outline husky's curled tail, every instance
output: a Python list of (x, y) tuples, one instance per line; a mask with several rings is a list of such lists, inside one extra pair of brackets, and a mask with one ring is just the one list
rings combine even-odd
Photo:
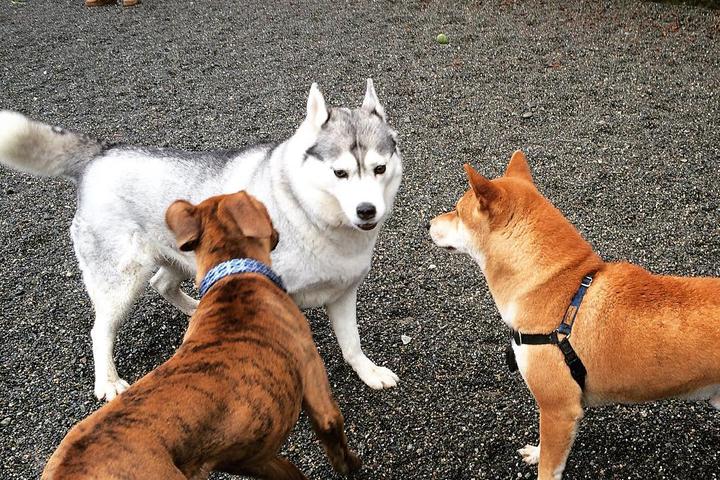
[(42, 176), (63, 176), (76, 181), (87, 163), (104, 149), (102, 143), (85, 136), (29, 119), (22, 114), (10, 111), (0, 111), (0, 164), (20, 171)]

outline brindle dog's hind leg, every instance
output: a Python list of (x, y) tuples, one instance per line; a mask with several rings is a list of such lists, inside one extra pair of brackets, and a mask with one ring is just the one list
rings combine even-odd
[(281, 456), (277, 456), (265, 464), (255, 466), (239, 465), (234, 465), (229, 462), (218, 466), (217, 470), (232, 474), (249, 476), (263, 480), (307, 480), (307, 477), (302, 474), (293, 464)]
[(303, 406), (311, 421), (313, 428), (324, 447), (334, 469), (340, 473), (345, 474), (359, 469), (362, 463), (358, 456), (348, 448), (346, 436), (344, 430), (344, 419), (336, 403), (332, 397), (324, 365), (316, 351), (313, 360), (309, 363), (305, 378)]

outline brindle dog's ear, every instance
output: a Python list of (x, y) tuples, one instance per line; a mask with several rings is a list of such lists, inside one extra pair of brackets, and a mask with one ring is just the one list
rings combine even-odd
[(244, 191), (242, 191), (229, 197), (223, 202), (225, 207), (232, 217), (244, 236), (252, 238), (268, 238), (272, 236), (273, 232), (273, 228), (268, 214), (263, 204), (256, 200)]
[(274, 250), (277, 246), (279, 242), (279, 234), (276, 229), (273, 228), (273, 230), (271, 238), (271, 251), (275, 251)]
[(165, 217), (166, 222), (170, 230), (175, 234), (177, 245), (180, 250), (185, 252), (194, 250), (197, 246), (200, 238), (202, 228), (200, 220), (196, 214), (195, 206), (184, 200), (177, 200), (167, 209)]

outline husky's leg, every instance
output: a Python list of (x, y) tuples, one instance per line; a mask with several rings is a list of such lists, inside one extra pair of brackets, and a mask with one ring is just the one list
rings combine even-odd
[(87, 289), (95, 309), (96, 317), (91, 333), (93, 344), (93, 355), (95, 367), (95, 385), (94, 392), (98, 399), (112, 400), (116, 395), (121, 393), (128, 388), (128, 383), (119, 377), (114, 363), (113, 354), (114, 345), (118, 329), (123, 323), (152, 272), (149, 268), (139, 267), (134, 275), (129, 274), (117, 284), (109, 284), (105, 282), (97, 282), (85, 276)]
[(180, 288), (180, 284), (187, 276), (177, 270), (163, 265), (158, 271), (150, 280), (150, 285), (162, 296), (174, 306), (190, 317), (193, 314), (199, 302), (183, 292)]
[(112, 400), (115, 396), (128, 388), (128, 383), (118, 377), (113, 358), (113, 349), (118, 328), (123, 322), (152, 273), (152, 267), (138, 262), (143, 256), (133, 241), (132, 234), (127, 232), (112, 232), (101, 234), (89, 224), (81, 220), (76, 216), (71, 227), (71, 233), (76, 254), (86, 288), (94, 307), (96, 318), (91, 332), (95, 373), (95, 382), (94, 393), (100, 399)]
[(376, 365), (363, 353), (358, 330), (356, 314), (357, 286), (353, 286), (335, 301), (326, 305), (327, 312), (345, 360), (356, 372), (361, 379), (370, 387), (376, 389), (390, 388), (396, 386), (399, 379), (390, 369)]
[(710, 404), (716, 409), (720, 410), (720, 394), (710, 399)]

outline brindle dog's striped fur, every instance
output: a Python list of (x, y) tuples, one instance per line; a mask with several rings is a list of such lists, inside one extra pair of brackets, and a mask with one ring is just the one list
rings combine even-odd
[[(307, 321), (288, 295), (262, 274), (249, 273), (229, 276), (216, 283), (205, 295), (191, 321), (183, 343), (174, 356), (109, 403), (71, 429), (46, 466), (42, 479), (165, 479), (206, 478), (212, 469), (265, 479), (305, 479), (304, 474), (277, 453), (296, 422), (302, 407), (306, 412), (335, 469), (343, 473), (358, 469), (361, 463), (357, 455), (348, 449), (342, 416), (330, 392), (326, 371), (313, 341)], [(211, 267), (227, 259), (249, 257), (270, 264), (270, 251), (277, 243), (277, 234), (263, 205), (245, 192), (213, 197), (196, 206), (178, 200), (168, 210), (166, 219), (182, 250), (195, 250), (200, 280)]]

